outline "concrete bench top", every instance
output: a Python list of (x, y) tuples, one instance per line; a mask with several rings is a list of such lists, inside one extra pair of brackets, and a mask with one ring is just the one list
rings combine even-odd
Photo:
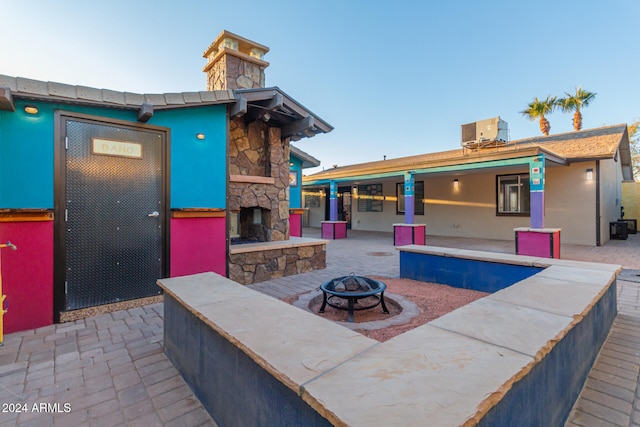
[(194, 275), (159, 280), (158, 284), (165, 292), (180, 302), (192, 313), (229, 341), (233, 343), (258, 364), (288, 387), (300, 395), (304, 384), (326, 371), (330, 370), (359, 353), (380, 343), (376, 341), (276, 299), (253, 290), (214, 273), (203, 273)]
[(620, 266), (588, 263), (434, 247), (410, 245), (399, 250), (513, 264), (544, 266), (548, 268), (524, 280), (387, 341), (379, 343), (341, 326), (210, 273), (160, 280), (159, 285), (197, 316), (240, 348), (261, 366), (301, 396), (309, 405), (335, 425), (364, 426), (389, 426), (401, 419), (403, 425), (450, 425), (460, 425), (480, 419), (520, 379), (533, 369), (592, 307), (614, 282)]
[(263, 250), (273, 250), (307, 246), (325, 245), (329, 243), (329, 240), (291, 236), (289, 240), (264, 242), (250, 243), (231, 245), (229, 247), (230, 254), (235, 254), (260, 251)]

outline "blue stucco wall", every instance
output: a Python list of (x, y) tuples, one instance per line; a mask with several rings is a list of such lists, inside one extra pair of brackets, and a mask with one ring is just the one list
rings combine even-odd
[(551, 352), (538, 363), (529, 374), (520, 379), (492, 409), (477, 424), (481, 427), (505, 427), (518, 426), (527, 427), (550, 426), (561, 426), (565, 423), (601, 348), (607, 337), (617, 313), (616, 283), (614, 282), (583, 319), (570, 330), (567, 335), (554, 346)]
[(236, 345), (221, 335), (165, 292), (164, 301), (164, 343), (165, 353), (182, 375), (200, 401), (217, 423), (221, 426), (283, 426), (328, 427), (332, 424), (320, 415), (297, 394), (260, 366)]
[(517, 282), (525, 279), (543, 270), (541, 267), (536, 267), (506, 264), (432, 255), (412, 252), (400, 251), (400, 277), (426, 282), (433, 282), (466, 289), (470, 289), (492, 293), (505, 288)]
[(298, 186), (290, 186), (290, 208), (302, 208), (301, 202), (302, 198), (301, 194), (302, 190), (301, 179), (302, 181), (302, 161), (291, 154), (290, 157), (290, 163), (294, 163), (290, 167), (290, 171), (298, 174)]
[[(0, 111), (0, 208), (35, 208), (52, 209), (54, 205), (54, 156), (55, 132), (54, 113), (58, 110), (128, 121), (137, 124), (137, 112), (103, 108), (93, 108), (51, 103), (28, 103), (37, 105), (40, 111), (37, 115), (29, 115), (24, 112), (25, 101), (16, 101), (16, 112)], [(157, 111), (148, 124), (170, 128), (170, 150), (171, 208), (191, 207), (220, 208), (226, 207), (226, 105), (173, 110)], [(206, 135), (205, 140), (198, 140), (195, 135), (200, 132)]]
[[(158, 111), (148, 123), (171, 128), (171, 208), (224, 208), (226, 204), (226, 138), (227, 134), (226, 105), (213, 106), (174, 110)], [(205, 140), (198, 140), (195, 135), (202, 132), (205, 136)]]

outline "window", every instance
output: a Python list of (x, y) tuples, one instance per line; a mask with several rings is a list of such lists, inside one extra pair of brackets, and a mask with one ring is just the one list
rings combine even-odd
[[(423, 201), (424, 197), (424, 181), (415, 182), (414, 195), (414, 215), (424, 215), (424, 205)], [(405, 213), (404, 183), (397, 183), (396, 188), (397, 201), (396, 208), (398, 214), (402, 214)]]
[(383, 205), (384, 197), (382, 193), (382, 184), (372, 184), (368, 185), (358, 185), (358, 212), (383, 212)]
[(319, 192), (303, 192), (304, 200), (305, 200), (305, 204), (304, 206), (308, 208), (316, 208), (320, 207), (320, 196)]
[(517, 175), (497, 176), (497, 215), (528, 215), (530, 212), (530, 191), (529, 174), (521, 174)]

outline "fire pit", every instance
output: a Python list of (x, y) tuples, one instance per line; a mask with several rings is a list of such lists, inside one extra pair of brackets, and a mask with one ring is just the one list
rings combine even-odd
[[(384, 301), (384, 292), (387, 286), (383, 282), (365, 277), (354, 275), (352, 272), (350, 275), (333, 279), (323, 283), (320, 287), (323, 293), (323, 302), (318, 313), (324, 313), (327, 304), (335, 308), (348, 311), (348, 322), (354, 322), (354, 311), (372, 308), (381, 304), (384, 313), (389, 313)], [(372, 304), (355, 307), (359, 299), (362, 299), (371, 297), (375, 300)], [(337, 297), (347, 301), (347, 308), (336, 303), (332, 303), (332, 299)]]

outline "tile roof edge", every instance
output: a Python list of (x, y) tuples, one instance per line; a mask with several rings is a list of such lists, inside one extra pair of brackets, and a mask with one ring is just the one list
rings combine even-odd
[[(128, 99), (133, 98), (145, 100), (149, 97), (161, 98), (165, 99), (165, 103), (159, 105), (176, 108), (181, 107), (217, 103), (230, 103), (236, 101), (234, 93), (228, 90), (212, 91), (194, 91), (155, 93), (141, 93), (126, 91), (117, 91), (101, 88), (97, 88), (81, 85), (71, 85), (57, 82), (36, 80), (22, 77), (16, 77), (0, 74), (0, 87), (8, 87), (14, 97), (31, 97), (43, 99), (62, 100), (74, 102), (88, 102), (113, 105), (130, 106), (140, 106), (142, 103), (129, 103)], [(200, 102), (185, 99), (185, 94), (200, 94)], [(213, 92), (216, 101), (203, 101), (201, 93), (210, 94)], [(173, 103), (166, 102), (167, 98), (181, 97), (184, 102)], [(94, 97), (86, 97), (86, 93), (93, 93)], [(120, 101), (114, 103), (114, 98)], [(29, 89), (30, 85), (34, 89)]]

